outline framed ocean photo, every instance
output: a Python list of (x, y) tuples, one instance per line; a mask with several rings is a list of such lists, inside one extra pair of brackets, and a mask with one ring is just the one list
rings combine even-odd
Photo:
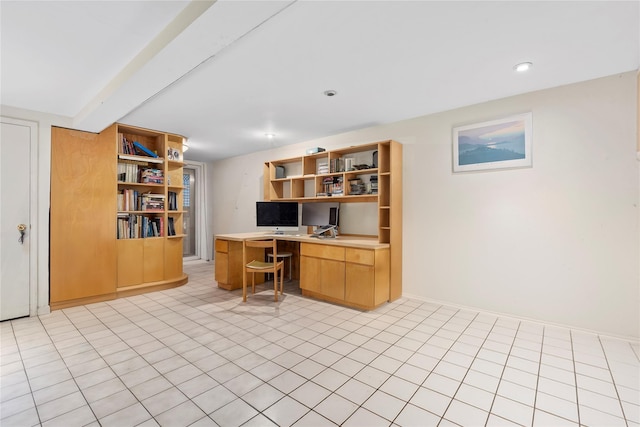
[(453, 172), (460, 172), (496, 169), (532, 167), (532, 114), (529, 112), (491, 121), (455, 127), (453, 129)]

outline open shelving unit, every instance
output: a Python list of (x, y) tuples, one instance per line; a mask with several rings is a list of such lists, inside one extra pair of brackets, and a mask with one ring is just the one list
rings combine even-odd
[[(118, 231), (117, 238), (118, 268), (117, 291), (134, 289), (166, 283), (184, 278), (182, 268), (183, 212), (181, 209), (183, 198), (182, 174), (183, 170), (182, 153), (183, 137), (175, 135), (119, 124), (114, 124), (117, 137), (117, 153), (118, 171), (127, 167), (134, 168), (133, 178), (125, 181), (118, 179), (118, 209), (117, 213)], [(120, 201), (123, 194), (135, 193), (136, 209), (124, 209)], [(145, 184), (143, 174), (145, 170), (152, 170), (157, 182)], [(128, 218), (129, 233), (120, 233), (122, 218)], [(170, 209), (170, 199), (174, 199), (175, 209)], [(127, 152), (133, 144), (135, 153)], [(145, 208), (144, 202), (145, 197), (148, 201)]]
[[(378, 207), (378, 242), (390, 244), (390, 301), (400, 298), (402, 290), (402, 145), (396, 141), (389, 140), (332, 150), (296, 157), (271, 161), (264, 164), (264, 200), (295, 201), (302, 203), (323, 202), (328, 201), (342, 203), (376, 202)], [(350, 181), (361, 181), (364, 185), (364, 191), (360, 185), (354, 193)], [(327, 180), (340, 184), (331, 188), (336, 192), (327, 191)]]

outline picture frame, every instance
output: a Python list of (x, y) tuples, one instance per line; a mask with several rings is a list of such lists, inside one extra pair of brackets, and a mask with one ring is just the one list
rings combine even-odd
[(488, 121), (454, 127), (452, 136), (453, 148), (453, 172), (464, 172), (488, 170), (532, 167), (532, 113), (528, 112)]

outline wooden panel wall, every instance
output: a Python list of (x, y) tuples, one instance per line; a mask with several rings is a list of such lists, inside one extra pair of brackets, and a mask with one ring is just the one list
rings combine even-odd
[(62, 128), (52, 127), (51, 172), (50, 251), (50, 303), (116, 292), (116, 225), (114, 219), (116, 208), (116, 193), (115, 188), (116, 176), (115, 147), (100, 140), (99, 135)]

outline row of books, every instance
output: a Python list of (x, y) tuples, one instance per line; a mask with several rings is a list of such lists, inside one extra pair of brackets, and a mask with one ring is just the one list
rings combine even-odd
[(169, 191), (168, 194), (168, 201), (167, 199), (168, 205), (168, 209), (172, 211), (177, 211), (178, 209), (177, 194), (176, 192)]
[(137, 141), (133, 141), (127, 138), (121, 133), (119, 133), (119, 138), (120, 144), (119, 149), (119, 153), (133, 155), (152, 157), (157, 158), (158, 156), (156, 153)]
[(338, 158), (336, 159), (332, 159), (330, 162), (330, 173), (334, 173), (343, 172), (345, 171), (345, 163), (343, 158)]
[(117, 171), (117, 178), (119, 182), (138, 183), (143, 183), (164, 184), (164, 170), (159, 169), (144, 167), (133, 162), (118, 162)]
[(172, 217), (168, 217), (168, 236), (175, 236), (176, 234), (175, 228), (174, 225), (174, 218)]
[(339, 195), (343, 195), (344, 192), (343, 187), (343, 178), (340, 176), (336, 177), (327, 177), (323, 179), (323, 189), (327, 196), (330, 194), (335, 196)]
[(165, 202), (165, 198), (164, 194), (142, 193), (132, 189), (122, 189), (117, 196), (117, 211), (139, 211), (162, 212), (164, 211)]
[(140, 171), (139, 182), (144, 183), (163, 184), (164, 180), (164, 171), (160, 169), (149, 168), (145, 168)]
[(329, 172), (329, 167), (328, 163), (320, 163), (320, 161), (317, 165), (317, 174), (319, 175), (324, 174), (328, 174)]
[(117, 221), (117, 239), (132, 239), (137, 238), (160, 237), (164, 236), (164, 217), (155, 217), (151, 218), (143, 215), (135, 214), (118, 214)]

